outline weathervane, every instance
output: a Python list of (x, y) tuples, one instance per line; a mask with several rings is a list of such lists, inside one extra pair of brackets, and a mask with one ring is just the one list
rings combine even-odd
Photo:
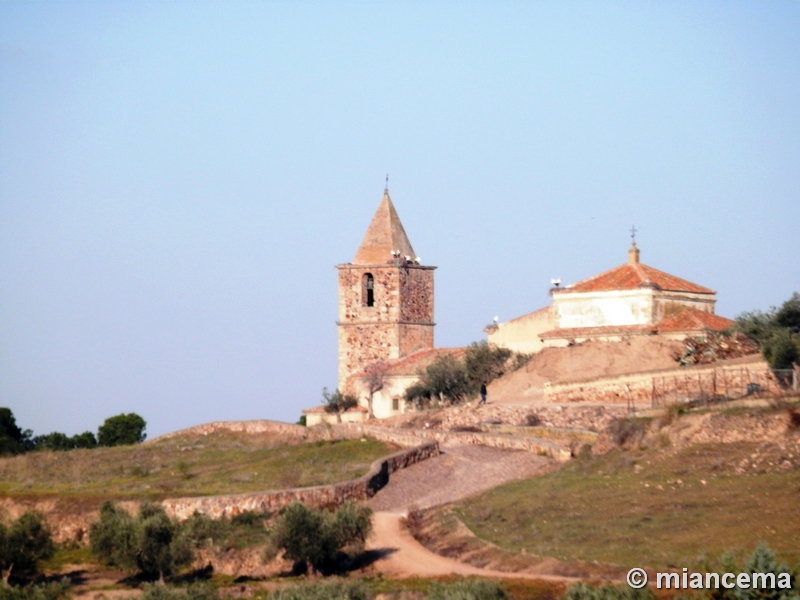
[(388, 193), (388, 184), (389, 176), (387, 173), (385, 181), (385, 189), (384, 191), (387, 195)]
[(632, 226), (630, 231), (631, 231), (632, 244), (635, 246), (635, 238), (636, 230), (635, 226)]

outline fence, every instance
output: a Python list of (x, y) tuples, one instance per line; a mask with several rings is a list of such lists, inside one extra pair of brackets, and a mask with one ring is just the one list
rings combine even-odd
[(788, 369), (784, 370), (756, 369), (744, 367), (738, 369), (730, 368), (723, 368), (666, 377), (652, 377), (651, 407), (657, 407), (679, 403), (705, 404), (748, 397), (759, 397), (798, 391), (798, 374), (796, 370)]

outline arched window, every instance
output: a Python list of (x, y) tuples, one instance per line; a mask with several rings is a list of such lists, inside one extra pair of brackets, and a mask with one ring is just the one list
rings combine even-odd
[(369, 307), (374, 307), (374, 279), (371, 273), (367, 273), (363, 276), (362, 285), (362, 305)]

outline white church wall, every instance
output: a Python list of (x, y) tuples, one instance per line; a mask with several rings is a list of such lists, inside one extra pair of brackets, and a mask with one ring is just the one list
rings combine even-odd
[(553, 293), (553, 304), (558, 316), (558, 328), (594, 327), (648, 324), (653, 322), (654, 289), (636, 289), (632, 290), (583, 293)]

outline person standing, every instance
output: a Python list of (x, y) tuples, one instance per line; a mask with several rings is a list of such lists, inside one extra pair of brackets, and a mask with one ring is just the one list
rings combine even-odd
[(487, 394), (487, 384), (485, 381), (481, 383), (480, 392), (481, 399), (479, 403), (480, 404), (486, 404)]

